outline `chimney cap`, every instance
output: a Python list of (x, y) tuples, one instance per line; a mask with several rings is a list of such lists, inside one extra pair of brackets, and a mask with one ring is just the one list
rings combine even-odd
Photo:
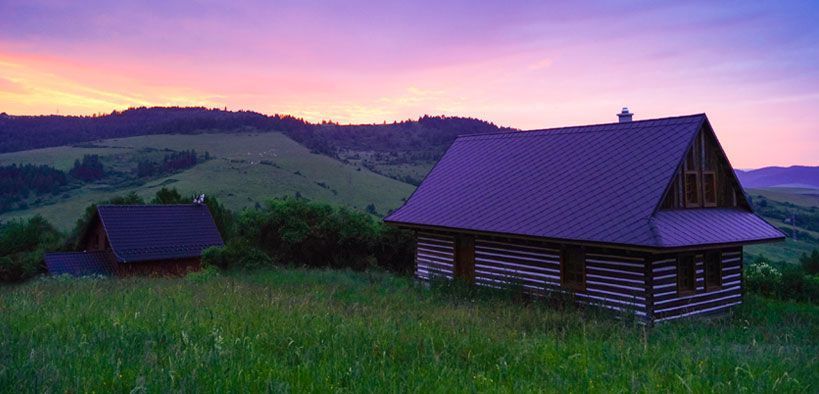
[(632, 117), (634, 114), (629, 111), (628, 107), (623, 107), (621, 112), (617, 114), (619, 122), (621, 123), (626, 122), (630, 122), (632, 121)]

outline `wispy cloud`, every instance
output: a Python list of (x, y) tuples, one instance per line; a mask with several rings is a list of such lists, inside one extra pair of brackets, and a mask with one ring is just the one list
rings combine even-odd
[(612, 120), (617, 108), (627, 104), (642, 118), (706, 111), (711, 116), (734, 162), (747, 167), (766, 164), (819, 163), (819, 114), (814, 110), (819, 87), (819, 25), (815, 24), (819, 6), (808, 3), (680, 3), (646, 2), (637, 5), (605, 1), (577, 4), (454, 1), (370, 2), (362, 0), (303, 2), (236, 1), (92, 1), (7, 0), (0, 3), (4, 23), (0, 35), (0, 110), (11, 113), (98, 113), (140, 105), (202, 105), (294, 114), (315, 121), (330, 119), (346, 123), (387, 121), (414, 118), (426, 113), (481, 117), (508, 126), (535, 128)]

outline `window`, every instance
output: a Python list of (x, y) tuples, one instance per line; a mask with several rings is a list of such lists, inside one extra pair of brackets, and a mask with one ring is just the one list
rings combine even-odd
[(704, 260), (705, 280), (705, 290), (719, 289), (722, 285), (722, 269), (721, 252), (710, 252), (705, 254)]
[(693, 255), (684, 255), (677, 258), (677, 275), (678, 293), (682, 294), (687, 293), (693, 293), (696, 289), (696, 277), (695, 260)]
[(585, 290), (585, 253), (580, 247), (568, 247), (563, 250), (561, 261), (561, 279), (563, 286), (577, 290)]
[(699, 174), (695, 171), (686, 171), (684, 175), (685, 191), (685, 207), (699, 207), (700, 203)]
[(714, 172), (703, 172), (703, 187), (704, 205), (707, 207), (717, 207), (717, 202), (716, 177)]

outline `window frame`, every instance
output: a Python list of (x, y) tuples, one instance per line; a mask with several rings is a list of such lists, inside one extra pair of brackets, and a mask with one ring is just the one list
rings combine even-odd
[[(703, 257), (704, 287), (706, 291), (718, 290), (723, 287), (723, 283), (722, 270), (723, 270), (722, 255), (722, 251), (712, 251), (704, 254)], [(715, 284), (709, 281), (710, 275), (715, 267), (712, 267), (710, 263), (716, 263), (716, 270), (718, 274), (716, 277), (717, 283)], [(715, 260), (708, 261), (712, 259)]]
[[(684, 203), (686, 208), (698, 208), (702, 206), (701, 189), (700, 175), (698, 171), (688, 170), (683, 172)], [(689, 189), (688, 178), (689, 174), (695, 177), (695, 182), (693, 186), (694, 195), (696, 198), (696, 202), (689, 201)]]
[[(584, 248), (574, 246), (576, 247), (564, 247), (561, 252), (560, 259), (560, 278), (562, 286), (577, 291), (585, 291), (586, 287), (586, 254)], [(579, 259), (576, 263), (579, 263), (580, 269), (573, 272), (568, 270), (569, 262), (570, 258)], [(580, 282), (567, 278), (567, 272), (579, 274), (580, 278)]]
[[(692, 254), (683, 254), (677, 256), (676, 267), (676, 271), (677, 289), (678, 295), (686, 295), (695, 293), (697, 280), (696, 275), (696, 256)], [(681, 273), (684, 268), (690, 273), (691, 283), (691, 287), (687, 287), (683, 282)], [(688, 261), (686, 261), (690, 259), (690, 265)], [(682, 266), (687, 265), (687, 268)]]
[[(702, 177), (703, 205), (706, 207), (717, 207), (718, 192), (717, 187), (716, 172), (712, 171), (703, 171)], [(710, 183), (712, 188), (713, 194), (713, 201), (708, 201), (707, 184)], [(711, 178), (710, 182), (706, 181), (709, 175)]]

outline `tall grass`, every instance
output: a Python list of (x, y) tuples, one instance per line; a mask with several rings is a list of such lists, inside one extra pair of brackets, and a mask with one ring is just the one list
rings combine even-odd
[(378, 391), (448, 392), (481, 391), (619, 392), (628, 391), (819, 391), (819, 310), (818, 306), (750, 298), (734, 315), (719, 319), (694, 319), (659, 325), (653, 329), (587, 311), (557, 310), (538, 301), (523, 302), (510, 295), (415, 285), (412, 280), (382, 273), (285, 269), (223, 275), (204, 274), (186, 279), (93, 279), (75, 280), (45, 279), (0, 289), (0, 391), (172, 391)]

